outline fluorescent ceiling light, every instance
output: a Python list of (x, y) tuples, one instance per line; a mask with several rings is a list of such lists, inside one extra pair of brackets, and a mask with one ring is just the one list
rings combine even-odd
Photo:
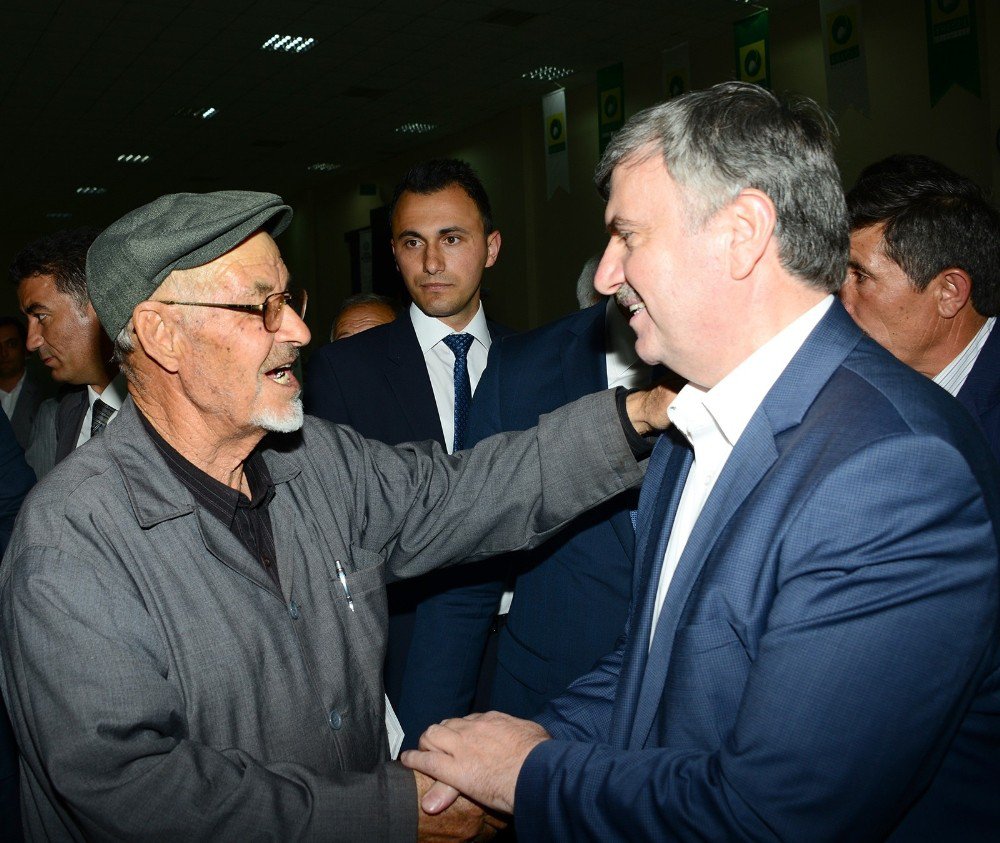
[(175, 113), (179, 116), (200, 119), (209, 119), (218, 113), (217, 108), (209, 106), (210, 107), (188, 108), (181, 108)]
[(132, 164), (146, 163), (151, 160), (151, 156), (147, 154), (135, 154), (132, 153), (128, 154), (121, 154), (117, 157), (117, 161), (121, 163), (134, 163)]
[(522, 74), (522, 78), (537, 81), (541, 81), (552, 82), (569, 76), (574, 73), (574, 69), (552, 66), (542, 66)]
[(93, 186), (81, 186), (76, 189), (76, 193), (82, 195), (97, 195), (106, 193), (107, 189), (103, 187)]
[(315, 38), (304, 36), (295, 36), (278, 34), (274, 34), (261, 45), (261, 49), (267, 51), (291, 53), (302, 53), (312, 48), (317, 43)]
[(409, 134), (420, 134), (430, 132), (436, 128), (436, 124), (421, 122), (411, 122), (401, 125), (394, 130), (398, 133)]
[(330, 172), (340, 168), (341, 165), (336, 163), (319, 162), (308, 166), (307, 170), (322, 172)]
[(46, 218), (54, 220), (66, 220), (72, 218), (72, 213), (63, 211), (64, 212), (50, 212), (46, 213)]

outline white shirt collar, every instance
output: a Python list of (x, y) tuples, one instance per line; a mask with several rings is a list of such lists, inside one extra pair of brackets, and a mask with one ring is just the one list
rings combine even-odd
[(612, 384), (622, 379), (626, 372), (641, 363), (635, 349), (636, 337), (613, 297), (610, 297), (607, 302), (605, 316), (605, 327), (608, 383)]
[(425, 354), (445, 337), (454, 333), (470, 333), (479, 344), (488, 349), (490, 342), (490, 335), (481, 301), (479, 307), (471, 322), (461, 332), (456, 332), (438, 318), (429, 316), (424, 313), (414, 303), (410, 305), (409, 314), (421, 351)]
[(963, 386), (992, 330), (996, 321), (996, 317), (989, 317), (965, 348), (940, 372), (932, 380), (946, 390), (955, 397)]
[(707, 421), (692, 407), (703, 404), (712, 421), (732, 449), (735, 445), (745, 428), (771, 388), (832, 304), (834, 296), (828, 295), (792, 322), (742, 362), (709, 391), (690, 384), (685, 386), (668, 409), (669, 416), (679, 430), (705, 428)]

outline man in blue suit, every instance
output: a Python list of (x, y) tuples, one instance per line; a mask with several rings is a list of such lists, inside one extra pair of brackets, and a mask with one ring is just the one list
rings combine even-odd
[(931, 159), (917, 155), (893, 155), (866, 168), (847, 197), (852, 229), (850, 271), (839, 297), (862, 329), (905, 363), (928, 376), (958, 399), (980, 423), (995, 454), (1000, 459), (1000, 333), (993, 330), (1000, 307), (1000, 216), (975, 183)]
[[(668, 410), (674, 427), (653, 452), (640, 499), (633, 601), (625, 634), (614, 651), (531, 722), (492, 712), (431, 727), (403, 761), (497, 809), (513, 811), (520, 840), (691, 840), (994, 839), (1000, 823), (1000, 662), (998, 658), (998, 493), (996, 465), (982, 436), (953, 399), (863, 335), (834, 297), (847, 270), (848, 224), (827, 121), (811, 101), (784, 103), (758, 86), (727, 82), (636, 114), (616, 136), (597, 169), (611, 238), (597, 274), (597, 289), (613, 293), (630, 309), (640, 357), (667, 365), (689, 381)], [(431, 811), (447, 802), (448, 788), (439, 782), (423, 799)]]
[[(479, 566), (446, 573), (451, 580), (464, 583), (427, 598), (417, 610), (414, 635), (406, 670), (399, 715), (407, 738), (403, 746), (415, 746), (424, 729), (443, 718), (468, 714), (476, 691), (482, 655), (507, 582), (516, 577), (512, 602), (500, 630), (489, 706), (519, 717), (530, 717), (613, 647), (624, 626), (631, 590), (634, 532), (629, 514), (638, 501), (635, 489), (580, 517), (573, 525), (537, 549), (503, 558), (493, 565), (499, 575), (485, 581)], [(502, 431), (525, 430), (537, 424), (540, 416), (582, 396), (611, 386), (638, 387), (649, 383), (649, 367), (634, 354), (635, 336), (614, 300), (604, 301), (528, 333), (506, 337), (494, 343), (474, 400), (469, 425), (470, 444)]]
[[(455, 336), (469, 339), (458, 374), (467, 376), (470, 401), (485, 366), (491, 341), (511, 331), (488, 320), (481, 303), (482, 274), (497, 261), (502, 235), (494, 225), (488, 195), (474, 170), (464, 161), (446, 159), (421, 162), (410, 169), (396, 187), (390, 206), (391, 243), (395, 259), (413, 303), (406, 314), (389, 323), (321, 347), (310, 359), (305, 378), (304, 399), (306, 413), (351, 426), (363, 436), (394, 445), (407, 442), (435, 440), (450, 453), (465, 447), (464, 432), (456, 424), (456, 354), (448, 345)], [(398, 707), (417, 605), (440, 588), (437, 573), (388, 585), (389, 628), (384, 675), (386, 692), (392, 704)], [(468, 405), (462, 422), (467, 423)]]

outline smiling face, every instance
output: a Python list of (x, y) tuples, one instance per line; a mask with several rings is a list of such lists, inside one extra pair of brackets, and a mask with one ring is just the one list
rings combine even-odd
[(938, 311), (934, 282), (919, 292), (901, 267), (885, 253), (883, 236), (885, 225), (878, 224), (852, 231), (848, 277), (839, 294), (845, 307), (864, 332), (903, 362), (931, 376), (936, 375), (941, 366), (927, 366), (930, 351), (936, 346), (943, 322)]
[[(184, 396), (207, 428), (222, 436), (255, 435), (263, 431), (291, 431), (302, 425), (301, 388), (291, 369), (302, 346), (310, 340), (309, 330), (292, 308), (285, 306), (278, 331), (271, 333), (265, 328), (263, 319), (257, 314), (202, 307), (168, 306), (182, 322), (188, 351), (177, 369)], [(259, 304), (270, 294), (286, 290), (290, 276), (271, 237), (262, 231), (211, 263), (193, 270), (176, 273), (156, 294), (158, 300)]]
[(680, 375), (706, 387), (716, 378), (713, 345), (724, 340), (726, 305), (717, 285), (725, 269), (719, 226), (711, 219), (695, 231), (685, 215), (689, 202), (669, 174), (660, 154), (650, 154), (619, 165), (613, 172), (605, 219), (611, 237), (595, 275), (595, 288), (603, 294), (616, 296), (625, 313), (631, 313), (630, 324), (637, 334), (636, 352), (649, 364), (663, 363)]
[(95, 312), (89, 302), (83, 308), (72, 295), (59, 290), (54, 275), (40, 274), (26, 277), (19, 282), (17, 292), (21, 308), (28, 321), (27, 350), (38, 352), (40, 359), (50, 370), (54, 379), (62, 383), (82, 385), (88, 384), (103, 388), (110, 380), (102, 356), (110, 354)]
[(483, 220), (473, 199), (459, 185), (450, 185), (429, 195), (405, 191), (397, 201), (392, 220), (392, 247), (396, 262), (411, 298), (425, 314), (437, 318), (455, 330), (463, 330), (479, 309), (481, 280), (484, 269), (495, 264), (500, 246), (500, 232), (494, 231), (487, 236), (483, 232)]

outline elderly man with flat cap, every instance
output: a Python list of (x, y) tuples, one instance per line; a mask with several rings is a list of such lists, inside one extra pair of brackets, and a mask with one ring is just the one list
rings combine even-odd
[(292, 211), (272, 194), (227, 192), (165, 196), (112, 224), (89, 251), (87, 271), (90, 296), (128, 382), (129, 396), (113, 429), (74, 452), (32, 491), (0, 572), (2, 684), (21, 747), (25, 831), (32, 839), (332, 839), (405, 840), (421, 835), (470, 837), (488, 831), (481, 809), (467, 802), (439, 819), (418, 812), (418, 794), (429, 782), (390, 761), (381, 674), (386, 638), (385, 577), (419, 575), (435, 564), (478, 558), (534, 543), (576, 514), (639, 481), (645, 433), (666, 407), (661, 395), (598, 394), (542, 421), (536, 431), (498, 436), (454, 457), (429, 443), (393, 448), (362, 439), (350, 429), (303, 417), (292, 365), (310, 335), (303, 321), (306, 295), (294, 290), (273, 238), (288, 225)]

